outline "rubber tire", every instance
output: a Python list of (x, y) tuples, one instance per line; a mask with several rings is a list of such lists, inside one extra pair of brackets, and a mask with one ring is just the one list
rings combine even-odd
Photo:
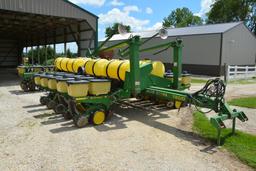
[(75, 126), (79, 128), (82, 128), (88, 125), (89, 122), (87, 117), (83, 115), (75, 115), (77, 116), (73, 116), (75, 117), (73, 118)]
[(48, 109), (54, 109), (56, 105), (56, 102), (52, 100), (51, 100), (46, 104)]
[(21, 89), (25, 92), (29, 92), (29, 88), (28, 83), (26, 80), (22, 80), (20, 84)]
[(63, 116), (65, 120), (69, 120), (72, 119), (72, 114), (71, 116), (70, 112), (67, 111), (67, 112), (62, 113), (62, 117)]
[(41, 97), (40, 98), (40, 104), (45, 105), (46, 105), (46, 98), (48, 98), (43, 96)]
[[(91, 115), (90, 116), (90, 120), (89, 118), (90, 122), (91, 123), (95, 125), (99, 125), (103, 124), (107, 117), (106, 114), (107, 113), (103, 110), (97, 110)], [(97, 112), (103, 112), (105, 116), (104, 115), (104, 120), (100, 123), (95, 123), (94, 121), (94, 117), (96, 113)]]
[(36, 90), (36, 86), (34, 82), (32, 81), (34, 80), (30, 80), (28, 83), (29, 91), (35, 91)]
[(59, 104), (55, 106), (57, 107), (54, 108), (54, 112), (57, 114), (60, 114), (65, 113), (65, 106), (63, 104)]
[(111, 110), (110, 109), (107, 113), (106, 111), (106, 116), (105, 120), (110, 120), (114, 114), (115, 113)]

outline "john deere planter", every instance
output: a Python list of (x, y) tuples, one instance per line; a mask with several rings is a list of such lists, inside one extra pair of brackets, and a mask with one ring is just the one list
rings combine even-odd
[(33, 78), (34, 74), (38, 73), (39, 72), (48, 72), (53, 71), (54, 67), (55, 66), (38, 66), (40, 65), (24, 66), (22, 65), (17, 67), (18, 74), (22, 79), (21, 83), (20, 84), (21, 89), (26, 92), (30, 91), (34, 91), (38, 88), (37, 87), (38, 82), (34, 82)]
[[(243, 112), (235, 110), (232, 111), (224, 99), (225, 89), (225, 85), (223, 81), (219, 79), (209, 80), (201, 90), (194, 93), (190, 93), (182, 91), (190, 87), (190, 76), (187, 74), (182, 74), (182, 41), (178, 40), (143, 49), (140, 46), (147, 41), (142, 41), (139, 36), (134, 36), (129, 39), (107, 48), (100, 50), (102, 51), (120, 47), (120, 43), (129, 47), (121, 52), (123, 60), (117, 59), (109, 60), (96, 58), (92, 56), (89, 58), (77, 58), (73, 59), (65, 58), (57, 58), (55, 62), (55, 66), (58, 72), (47, 72), (34, 75), (34, 83), (47, 92), (46, 96), (41, 97), (40, 102), (56, 112), (63, 114), (65, 119), (73, 119), (74, 123), (77, 127), (83, 127), (90, 123), (97, 125), (102, 124), (105, 120), (111, 116), (110, 108), (112, 104), (132, 97), (141, 98), (149, 97), (149, 99), (160, 100), (170, 107), (179, 108), (187, 104), (192, 104), (198, 107), (208, 108), (216, 112), (216, 116), (211, 118), (210, 121), (217, 130), (218, 134), (218, 144), (220, 144), (220, 138), (221, 129), (225, 127), (224, 120), (233, 119), (233, 133), (235, 130), (235, 123), (236, 119), (243, 121), (249, 120)], [(143, 60), (139, 60), (140, 52), (156, 50), (162, 48), (167, 51), (172, 47), (173, 55), (173, 73), (165, 74), (165, 68), (163, 63), (159, 61)], [(161, 50), (155, 53), (160, 53), (164, 50)]]

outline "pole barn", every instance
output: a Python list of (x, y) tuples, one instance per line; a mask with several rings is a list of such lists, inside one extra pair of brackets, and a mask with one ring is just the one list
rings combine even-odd
[(64, 47), (66, 47), (66, 43), (70, 42), (74, 42), (77, 44), (79, 56), (85, 56), (88, 48), (92, 48), (97, 47), (98, 37), (98, 17), (93, 14), (66, 0), (0, 0), (0, 67), (15, 67), (20, 64), (22, 59), (21, 57), (23, 48), (37, 46), (54, 45), (55, 50), (55, 44), (60, 43), (64, 43)]
[[(144, 47), (149, 47), (157, 44), (174, 40), (178, 38), (183, 40), (184, 47), (183, 50), (183, 69), (193, 74), (216, 76), (220, 76), (224, 74), (224, 65), (255, 65), (256, 61), (256, 38), (254, 34), (250, 32), (242, 22), (237, 22), (233, 23), (215, 24), (210, 25), (196, 26), (181, 28), (168, 29), (168, 38), (165, 40), (160, 40), (160, 37), (155, 37), (144, 45)], [(142, 52), (141, 57), (142, 59), (146, 58), (154, 60), (159, 60), (165, 63), (167, 69), (171, 69), (172, 63), (172, 50), (170, 49), (156, 55), (152, 55), (152, 52)], [(128, 38), (132, 35), (138, 35), (142, 38), (148, 38), (155, 34), (158, 31), (144, 31), (146, 32), (131, 33), (124, 35), (115, 35), (107, 45), (111, 45), (120, 41)], [(118, 58), (117, 50), (114, 57)]]

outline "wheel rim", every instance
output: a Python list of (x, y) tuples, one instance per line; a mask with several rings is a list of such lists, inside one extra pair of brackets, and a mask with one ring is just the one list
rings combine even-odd
[(180, 101), (175, 101), (175, 108), (178, 109), (181, 107), (182, 102)]
[(96, 111), (94, 114), (93, 119), (93, 123), (97, 125), (102, 124), (104, 122), (105, 118), (105, 113), (102, 111)]
[(80, 128), (86, 126), (88, 123), (88, 118), (85, 116), (79, 116), (76, 122), (76, 126)]

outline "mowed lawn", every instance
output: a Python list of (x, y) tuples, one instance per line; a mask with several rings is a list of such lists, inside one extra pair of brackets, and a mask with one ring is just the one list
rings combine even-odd
[[(231, 133), (231, 129), (223, 129), (221, 135), (221, 141), (222, 147), (226, 149), (236, 155), (241, 161), (255, 169), (256, 169), (256, 136), (246, 133), (240, 132), (242, 131), (237, 131), (233, 136)], [(216, 144), (217, 131), (216, 130), (210, 123), (208, 119), (204, 114), (199, 112), (195, 112), (194, 114), (193, 131), (200, 135), (202, 137)]]
[(252, 108), (256, 108), (256, 97), (244, 97), (246, 98), (241, 98), (233, 99), (228, 102), (230, 105), (243, 107)]

